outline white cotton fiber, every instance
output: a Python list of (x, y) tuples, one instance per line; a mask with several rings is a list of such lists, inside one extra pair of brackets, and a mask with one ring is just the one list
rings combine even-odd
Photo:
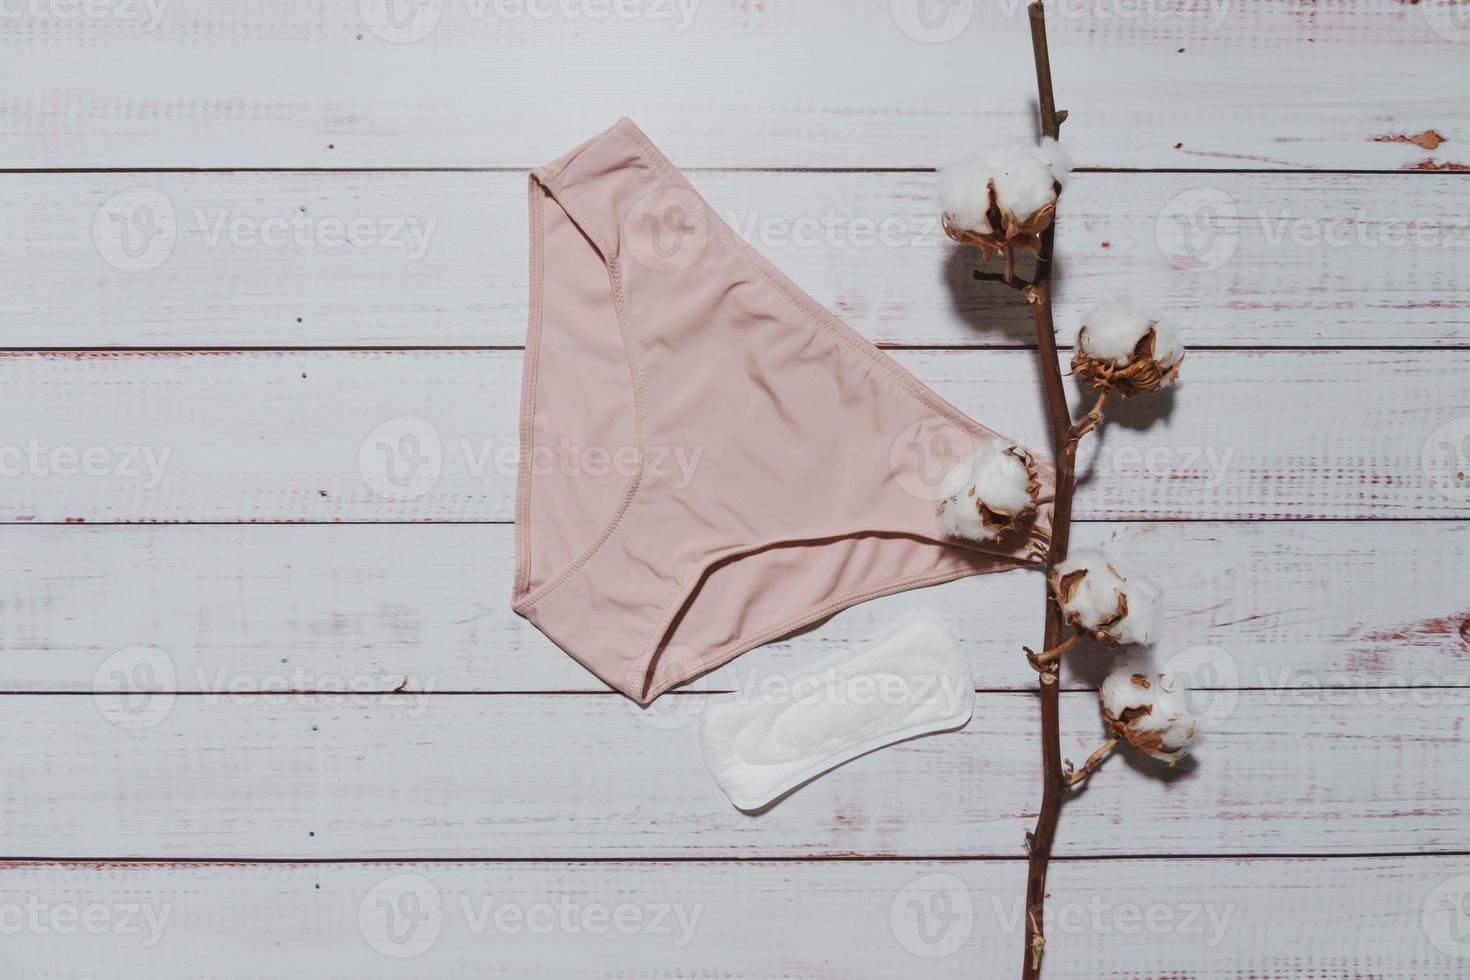
[(1183, 358), (1184, 350), (1173, 328), (1148, 311), (1133, 304), (1124, 297), (1113, 297), (1096, 307), (1085, 317), (1078, 339), (1078, 348), (1089, 357), (1122, 368), (1130, 363), (1138, 343), (1151, 327), (1155, 332), (1154, 360), (1166, 369)]
[(990, 201), (989, 182), (994, 172), (985, 154), (978, 153), (966, 156), (942, 169), (940, 175), (940, 207), (948, 223), (954, 227), (986, 235), (995, 233), (988, 220)]
[(1026, 509), (1034, 504), (1029, 488), (1031, 477), (1027, 469), (1025, 451), (1015, 446), (1005, 446), (995, 443), (979, 451), (973, 461), (973, 478), (976, 496), (985, 506), (1001, 514), (1014, 515)]
[(1103, 711), (1111, 729), (1135, 747), (1170, 764), (1175, 763), (1186, 754), (1199, 732), (1198, 719), (1190, 702), (1186, 685), (1173, 675), (1151, 673), (1138, 665), (1123, 665), (1107, 675), (1099, 690)]
[[(1079, 549), (1072, 554), (1054, 570), (1058, 581), (1081, 569), (1086, 571), (1068, 597), (1058, 600), (1067, 620), (1089, 631), (1104, 633), (1108, 638), (1123, 644), (1148, 644), (1156, 633), (1161, 619), (1162, 593), (1157, 584), (1143, 577), (1124, 577), (1105, 553), (1095, 549)], [(1119, 621), (1111, 622), (1117, 614), (1120, 594), (1127, 596), (1127, 612)]]
[(951, 470), (941, 485), (943, 497), (940, 514), (942, 528), (950, 536), (985, 542), (992, 541), (1009, 528), (999, 524), (985, 522), (980, 509), (982, 504), (995, 515), (1014, 516), (1035, 505), (1031, 490), (1031, 475), (1028, 469), (1029, 456), (1025, 450), (1013, 444), (995, 442), (985, 445), (971, 457)]
[(1056, 184), (1063, 184), (1072, 165), (1069, 156), (1058, 143), (1048, 138), (1039, 146), (1021, 143), (983, 150), (965, 157), (941, 171), (940, 206), (950, 225), (987, 235), (1006, 231), (992, 227), (988, 215), (990, 204), (989, 188), (994, 181), (997, 204), (1010, 223), (1020, 224), (1056, 201)]

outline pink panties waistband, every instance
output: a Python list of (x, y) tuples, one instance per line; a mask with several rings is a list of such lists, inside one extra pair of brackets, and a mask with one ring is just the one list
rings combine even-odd
[[(860, 601), (897, 591), (1039, 562), (1050, 529), (1048, 505), (1031, 525), (992, 548), (946, 539), (938, 521), (938, 487), (946, 471), (981, 443), (1002, 438), (955, 409), (795, 286), (724, 223), (637, 127), (626, 119), (530, 176), (531, 304), (521, 407), (514, 608), (608, 684), (642, 703), (744, 652)], [(1043, 503), (1051, 501), (1052, 470), (1042, 463)]]

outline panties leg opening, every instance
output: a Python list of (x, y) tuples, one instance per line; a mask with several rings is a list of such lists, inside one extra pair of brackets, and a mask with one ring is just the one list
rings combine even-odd
[(526, 605), (578, 570), (612, 532), (635, 491), (641, 474), (640, 381), (624, 327), (617, 266), (606, 258), (571, 208), (533, 176), (530, 182), (531, 304), (521, 411), (521, 454), (517, 487), (517, 564), (515, 602)]
[(643, 677), (639, 700), (645, 702), (731, 660), (747, 650), (790, 633), (868, 599), (977, 574), (1007, 570), (1028, 564), (1018, 556), (979, 551), (954, 543), (908, 533), (866, 532), (829, 538), (775, 543), (730, 556), (706, 567), (685, 594), (659, 637)]

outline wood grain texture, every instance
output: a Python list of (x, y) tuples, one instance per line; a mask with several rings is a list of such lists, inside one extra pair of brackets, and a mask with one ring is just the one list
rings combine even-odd
[[(520, 346), (527, 323), (525, 177), (517, 173), (299, 173), (0, 174), (0, 347), (418, 346)], [(1197, 346), (1449, 345), (1470, 341), (1470, 288), (1460, 274), (1470, 254), (1470, 215), (1445, 204), (1462, 196), (1460, 175), (1081, 174), (1070, 181), (1059, 229), (1058, 324), (1067, 344), (1090, 306), (1120, 287), (1167, 314)], [(1023, 347), (1033, 342), (1028, 313), (1009, 290), (970, 279), (975, 252), (957, 249), (938, 229), (933, 174), (700, 172), (691, 177), (722, 217), (813, 295), (877, 344)]]
[[(0, 528), (0, 691), (126, 691), (127, 679), (98, 671), (117, 651), (142, 644), (165, 652), (177, 691), (366, 689), (499, 692), (606, 691), (604, 685), (509, 609), (514, 534), (508, 525), (111, 526), (79, 527), (47, 525)], [(1201, 688), (1277, 689), (1303, 699), (1357, 700), (1350, 687), (1470, 687), (1470, 611), (1458, 576), (1444, 574), (1470, 549), (1470, 524), (1454, 522), (1296, 522), (1266, 523), (1078, 525), (1076, 545), (1105, 545), (1125, 563), (1166, 583), (1165, 624), (1154, 654)], [(812, 631), (748, 652), (699, 686), (723, 691), (860, 646), (910, 610), (936, 611), (958, 631), (980, 690), (1029, 688), (1034, 677), (1018, 651), (1037, 642), (1040, 577), (1019, 570), (886, 597), (848, 609)], [(1099, 651), (1072, 658), (1063, 679), (1068, 689), (1088, 689), (1113, 656)]]
[[(97, 933), (28, 929), (7, 937), (7, 964), (13, 977), (93, 976), (99, 963), (127, 963), (161, 977), (206, 976), (223, 980), (308, 976), (329, 980), (375, 980), (413, 975), (438, 977), (613, 978), (665, 976), (716, 978), (962, 978), (1007, 976), (1015, 961), (1023, 870), (1017, 862), (731, 863), (197, 865), (17, 864), (5, 866), (0, 903), (39, 906), (44, 924), (55, 910), (100, 906)], [(1068, 980), (1138, 980), (1142, 978), (1343, 980), (1460, 980), (1465, 965), (1450, 940), (1453, 909), (1438, 909), (1439, 898), (1463, 898), (1470, 860), (1432, 858), (1059, 862), (1052, 873), (1047, 975)]]
[[(511, 518), (521, 354), (513, 351), (30, 353), (0, 355), (13, 410), (0, 420), (0, 459), (9, 477), (0, 482), (0, 517), (5, 521), (497, 521)], [(1463, 518), (1467, 496), (1464, 428), (1470, 425), (1470, 391), (1464, 384), (1470, 352), (1214, 352), (1191, 354), (1181, 386), (1156, 399), (1121, 405), (1082, 456), (1078, 516), (1083, 519)], [(1033, 355), (1022, 351), (906, 351), (897, 359), (956, 406), (1008, 436), (1033, 446), (1046, 444)], [(440, 473), (410, 500), (384, 482), (386, 460), (397, 459), (405, 426), (414, 427), (418, 458), (439, 461)], [(683, 447), (688, 462), (700, 447)]]
[[(974, 143), (1031, 135), (1033, 95), (1023, 2), (985, 0), (924, 8), (930, 27), (903, 3), (630, 3), (631, 16), (610, 16), (607, 4), (438, 0), (423, 4), (192, 1), (162, 6), (128, 4), (134, 15), (71, 17), (26, 14), (8, 20), (0, 55), (5, 165), (15, 167), (532, 166), (552, 158), (623, 113), (632, 114), (685, 165), (933, 166)], [(1163, 0), (1157, 3), (1058, 4), (1049, 19), (1059, 98), (1072, 112), (1068, 139), (1088, 166), (1397, 169), (1422, 162), (1467, 163), (1458, 143), (1467, 132), (1465, 28), (1439, 0), (1409, 5), (1365, 0), (1306, 5), (1290, 0), (1242, 4)], [(1433, 127), (1451, 140), (1435, 153), (1396, 139)]]
[[(754, 818), (730, 807), (705, 770), (693, 729), (706, 695), (670, 695), (646, 711), (618, 695), (263, 695), (173, 696), (147, 693), (165, 671), (158, 661), (133, 659), (134, 694), (0, 696), (0, 734), (8, 748), (7, 778), (0, 786), (0, 853), (63, 858), (574, 858), (896, 856), (1019, 856), (1038, 795), (1033, 694), (978, 694), (972, 722), (960, 733), (922, 738), (874, 753), (828, 774)], [(1465, 851), (1470, 818), (1470, 778), (1464, 766), (1470, 700), (1460, 688), (1407, 703), (1403, 692), (1368, 692), (1345, 703), (1256, 692), (1205, 697), (1214, 749), (1179, 771), (1129, 756), (1113, 758), (1068, 807), (1058, 841), (1062, 855), (1312, 854)], [(1104, 738), (1094, 694), (1063, 696), (1064, 752), (1079, 761)]]

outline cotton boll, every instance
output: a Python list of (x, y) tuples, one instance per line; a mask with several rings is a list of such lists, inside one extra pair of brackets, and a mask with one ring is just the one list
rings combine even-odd
[(1162, 617), (1162, 592), (1159, 586), (1150, 579), (1140, 576), (1134, 576), (1127, 579), (1123, 589), (1127, 597), (1127, 614), (1111, 628), (1119, 644), (1128, 645), (1132, 644), (1145, 645), (1151, 643), (1158, 630)]
[(991, 194), (989, 182), (993, 173), (991, 162), (984, 154), (971, 154), (944, 168), (941, 172), (940, 205), (947, 226), (981, 235), (992, 235), (995, 230), (990, 223)]
[(1077, 337), (1072, 369), (1099, 388), (1117, 390), (1125, 397), (1142, 392), (1153, 392), (1176, 380), (1185, 351), (1173, 328), (1158, 317), (1118, 296), (1102, 303), (1086, 316)]
[(948, 474), (940, 488), (945, 497), (940, 505), (940, 525), (949, 536), (984, 542), (994, 541), (1016, 528), (1035, 513), (1035, 506), (1040, 487), (1038, 474), (1029, 453), (1017, 445), (992, 444), (982, 448), (973, 456)]
[(941, 171), (940, 204), (947, 233), (956, 240), (980, 246), (983, 256), (1019, 247), (1035, 249), (1038, 235), (1053, 221), (1058, 187), (1064, 182), (1072, 164), (1066, 152), (1053, 140), (1045, 139), (1040, 146), (1020, 143), (985, 150), (965, 157)]
[(1047, 164), (1055, 181), (1064, 186), (1074, 165), (1070, 152), (1056, 140), (1050, 137), (1044, 137), (1036, 150), (1037, 155)]
[(1157, 321), (1151, 314), (1120, 297), (1114, 297), (1100, 304), (1087, 314), (1078, 336), (1077, 347), (1091, 357), (1124, 367), (1131, 361), (1137, 344)]
[(1054, 206), (1057, 198), (1056, 186), (1058, 182), (1049, 162), (1036, 148), (1018, 144), (1003, 151), (997, 157), (998, 165), (993, 177), (997, 203), (1006, 219), (1008, 227), (1025, 225), (1044, 209)]
[(941, 503), (939, 512), (941, 528), (949, 537), (985, 542), (992, 541), (995, 535), (992, 530), (985, 524), (973, 495), (966, 492), (961, 493), (947, 498)]
[(1157, 630), (1161, 617), (1162, 597), (1160, 588), (1148, 578), (1124, 576), (1104, 552), (1094, 549), (1079, 549), (1055, 567), (1051, 580), (1052, 592), (1061, 609), (1066, 622), (1089, 633), (1096, 639), (1109, 645), (1150, 643)]
[(974, 484), (977, 498), (991, 511), (1006, 515), (1015, 515), (1035, 505), (1036, 490), (1032, 486), (1034, 475), (1029, 453), (1017, 446), (1001, 447), (997, 445), (978, 452), (974, 464)]
[(1100, 685), (1099, 694), (1105, 721), (1113, 734), (1139, 750), (1172, 765), (1185, 756), (1198, 734), (1198, 720), (1189, 701), (1187, 690), (1182, 680), (1167, 674), (1151, 673), (1140, 667), (1125, 665), (1110, 673)]

